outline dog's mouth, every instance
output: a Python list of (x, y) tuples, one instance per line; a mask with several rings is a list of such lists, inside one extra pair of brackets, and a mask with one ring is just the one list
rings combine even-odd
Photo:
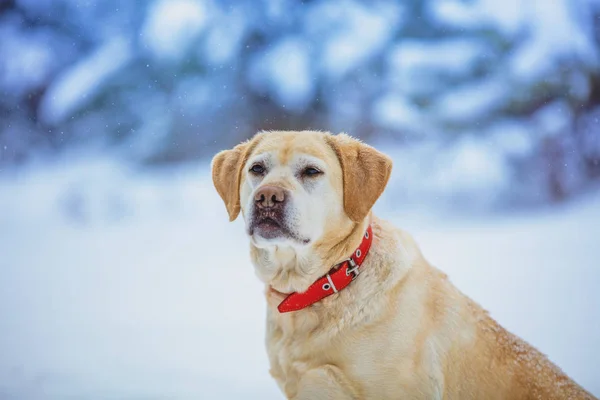
[(289, 237), (289, 230), (284, 227), (281, 223), (272, 218), (266, 217), (267, 218), (262, 218), (257, 221), (255, 228), (261, 236), (267, 239), (270, 239), (278, 237)]
[(270, 240), (271, 239), (289, 239), (306, 244), (311, 241), (308, 239), (301, 238), (283, 223), (280, 218), (278, 218), (270, 214), (265, 213), (255, 217), (249, 227), (248, 232), (250, 236), (256, 235), (264, 239)]
[(249, 227), (248, 232), (251, 235), (257, 235), (265, 239), (287, 238), (292, 236), (290, 230), (281, 222), (282, 216), (280, 215), (276, 215), (272, 212), (260, 212), (253, 218)]

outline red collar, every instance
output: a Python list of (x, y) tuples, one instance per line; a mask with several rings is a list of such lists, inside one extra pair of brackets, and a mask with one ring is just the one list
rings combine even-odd
[(359, 274), (359, 268), (363, 262), (371, 246), (373, 238), (371, 225), (369, 225), (361, 243), (357, 249), (350, 258), (335, 266), (325, 275), (312, 284), (305, 292), (301, 293), (296, 292), (289, 294), (278, 306), (279, 313), (284, 313), (303, 309), (347, 287)]

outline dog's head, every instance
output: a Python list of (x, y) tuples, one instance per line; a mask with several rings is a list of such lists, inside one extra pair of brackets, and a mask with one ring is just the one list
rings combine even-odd
[[(312, 280), (325, 273), (315, 266), (335, 261), (336, 257), (345, 257), (355, 249), (338, 245), (344, 240), (360, 240), (371, 208), (384, 189), (391, 172), (391, 160), (380, 152), (344, 134), (334, 135), (318, 132), (307, 131), (303, 132), (276, 132), (260, 133), (230, 150), (220, 152), (213, 159), (212, 171), (215, 187), (222, 198), (232, 221), (242, 212), (253, 249), (264, 253), (255, 264), (260, 277), (282, 291), (305, 290)], [(276, 250), (280, 256), (286, 248), (292, 262), (273, 260), (272, 253)], [(266, 250), (272, 256), (264, 256)], [(330, 251), (335, 247), (338, 253)], [(304, 268), (298, 260), (304, 261)]]
[(213, 179), (216, 188), (226, 205), (230, 220), (235, 220), (241, 210), (246, 224), (247, 232), (255, 246), (264, 247), (276, 245), (307, 246), (319, 241), (331, 227), (342, 227), (363, 221), (382, 192), (389, 178), (392, 164), (388, 157), (369, 146), (344, 134), (334, 135), (318, 132), (270, 132), (262, 133), (230, 150), (220, 152), (214, 158), (212, 167)]

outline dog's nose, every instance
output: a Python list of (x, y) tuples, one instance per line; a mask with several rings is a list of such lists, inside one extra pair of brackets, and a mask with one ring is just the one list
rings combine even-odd
[(254, 198), (256, 203), (259, 208), (274, 208), (276, 207), (285, 201), (285, 193), (284, 189), (274, 186), (264, 186), (257, 191)]

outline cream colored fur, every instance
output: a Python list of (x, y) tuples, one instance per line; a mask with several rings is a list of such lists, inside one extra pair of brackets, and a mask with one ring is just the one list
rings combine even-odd
[[(542, 354), (498, 325), (482, 308), (457, 290), (442, 272), (429, 265), (409, 234), (372, 215), (369, 210), (386, 185), (391, 169), (391, 161), (381, 153), (347, 136), (315, 132), (271, 132), (260, 134), (233, 149), (219, 153), (213, 161), (213, 180), (233, 220), (241, 211), (247, 224), (251, 223), (255, 192), (264, 185), (278, 185), (292, 193), (288, 223), (295, 235), (310, 241), (306, 243), (286, 238), (265, 240), (255, 234), (251, 236), (251, 258), (259, 278), (264, 282), (268, 306), (266, 343), (273, 377), (289, 399), (478, 399), (594, 399), (565, 375)], [(280, 315), (276, 307), (288, 292), (304, 290), (333, 266), (348, 257), (358, 245), (369, 221), (373, 226), (374, 240), (359, 277), (344, 290), (300, 311)], [(307, 162), (325, 173), (308, 181), (299, 178), (298, 172)], [(248, 170), (256, 161), (268, 165), (265, 176), (254, 176)]]

